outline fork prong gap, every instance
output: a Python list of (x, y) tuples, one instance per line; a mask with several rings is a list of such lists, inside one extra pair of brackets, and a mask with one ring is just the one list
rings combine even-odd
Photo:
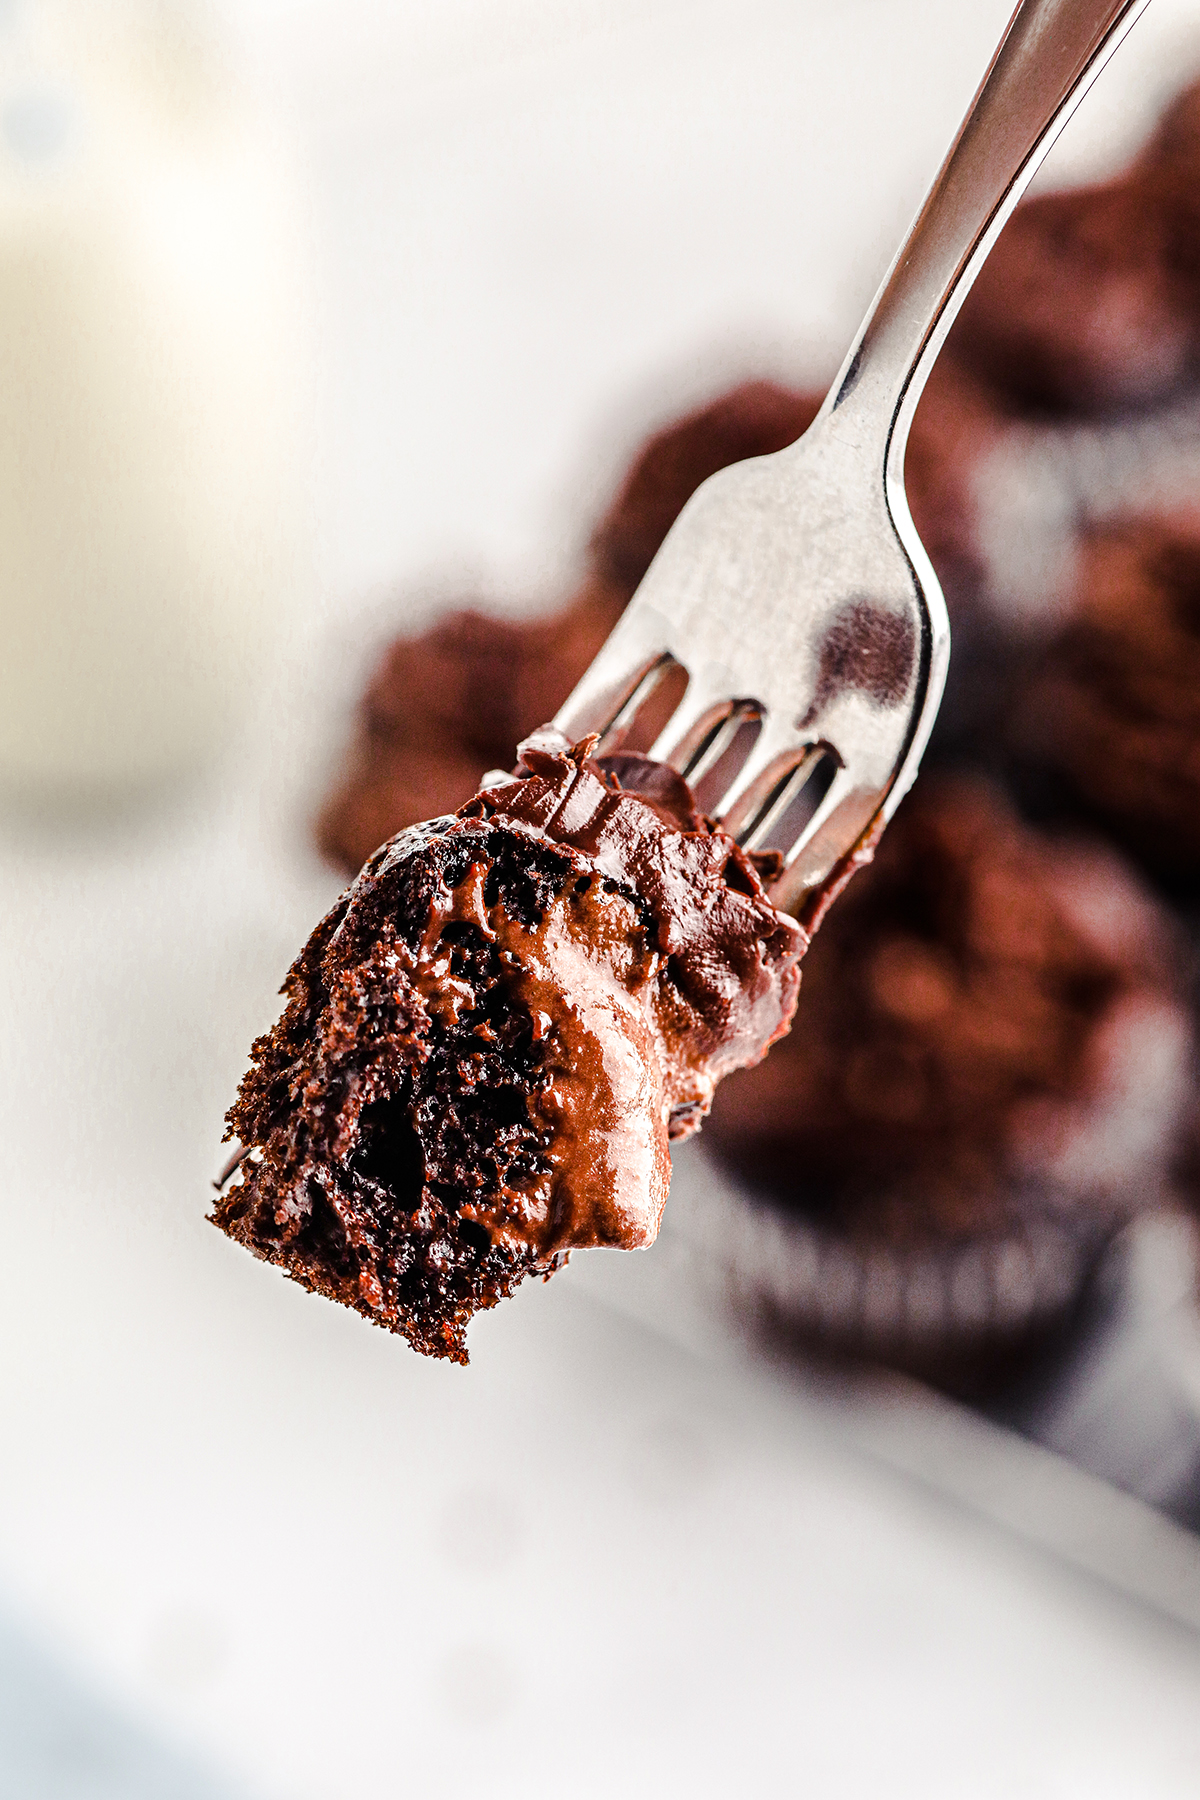
[(690, 782), (699, 780), (725, 748), (735, 732), (733, 704), (722, 710), (721, 715), (704, 727), (694, 748), (686, 749), (686, 741), (680, 748), (679, 773)]
[(806, 848), (818, 834), (845, 797), (845, 784), (837, 779), (844, 774), (844, 766), (840, 763), (818, 805), (784, 853), (786, 870), (793, 869)]
[(817, 810), (786, 855), (784, 870), (770, 889), (773, 902), (795, 916), (803, 917), (813, 900), (819, 896), (849, 848), (871, 831), (885, 795), (877, 790), (856, 788), (854, 775), (843, 763), (835, 772), (834, 777)]
[(693, 788), (703, 780), (732, 746), (743, 726), (761, 718), (761, 709), (753, 701), (733, 701), (725, 708), (722, 716), (716, 719), (681, 766), (680, 772)]
[(825, 745), (816, 745), (799, 778), (794, 780), (773, 809), (771, 817), (760, 825), (755, 847), (778, 849), (785, 855), (785, 866), (789, 866), (800, 849), (811, 839), (826, 814), (827, 803), (842, 765), (840, 759)]
[(737, 837), (753, 828), (767, 799), (774, 794), (778, 782), (791, 775), (803, 755), (806, 745), (796, 740), (795, 734), (778, 725), (773, 730), (770, 719), (766, 720), (735, 775), (724, 784), (724, 793), (708, 801), (710, 810), (727, 832)]
[(669, 651), (664, 651), (638, 673), (623, 699), (600, 730), (600, 740), (596, 752), (601, 754), (619, 748), (624, 742), (640, 714), (668, 677), (676, 670), (682, 670), (686, 681), (686, 669)]
[(749, 820), (737, 833), (737, 840), (743, 848), (754, 850), (764, 846), (775, 828), (798, 799), (818, 769), (832, 753), (826, 746), (818, 744), (801, 747), (792, 767), (779, 776)]
[(764, 728), (764, 722), (758, 714), (752, 713), (740, 718), (730, 736), (702, 778), (692, 782), (692, 789), (701, 810), (711, 814), (753, 757)]
[(803, 787), (809, 771), (810, 753), (802, 752), (799, 761), (775, 781), (761, 802), (747, 820), (735, 833), (736, 840), (742, 848), (755, 849), (770, 827), (794, 795)]

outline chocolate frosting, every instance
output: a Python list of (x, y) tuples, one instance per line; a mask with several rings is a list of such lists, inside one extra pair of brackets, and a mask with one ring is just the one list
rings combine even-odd
[(687, 784), (671, 769), (634, 754), (589, 761), (590, 740), (570, 750), (559, 733), (544, 730), (520, 746), (522, 777), (483, 792), (466, 810), (537, 826), (555, 840), (585, 854), (611, 880), (637, 891), (649, 909), (651, 943), (659, 959), (654, 1007), (667, 1067), (666, 1090), (672, 1109), (671, 1136), (684, 1136), (696, 1128), (707, 1111), (716, 1082), (733, 1069), (758, 1061), (791, 1019), (799, 989), (798, 962), (809, 940), (799, 925), (771, 907), (751, 859), (728, 836), (697, 813)]

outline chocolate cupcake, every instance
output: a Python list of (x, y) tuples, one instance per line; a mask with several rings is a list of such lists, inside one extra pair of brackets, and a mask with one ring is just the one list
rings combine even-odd
[(1139, 160), (1141, 166), (1165, 169), (1182, 183), (1200, 174), (1200, 82), (1193, 82), (1174, 97), (1165, 109), (1153, 135)]
[[(554, 715), (612, 629), (681, 508), (706, 478), (731, 463), (780, 450), (802, 435), (819, 410), (820, 395), (761, 380), (744, 383), (652, 436), (634, 460), (613, 502), (590, 538), (588, 571), (578, 592), (558, 612), (521, 623), (480, 610), (454, 612), (417, 637), (397, 639), (384, 653), (364, 696), (347, 770), (320, 813), (316, 832), (321, 850), (339, 867), (355, 871), (381, 841), (412, 822), (452, 810), (467, 798), (486, 769), (511, 766), (515, 744)], [(964, 624), (979, 573), (973, 471), (1004, 425), (984, 388), (947, 358), (935, 370), (914, 425), (906, 469), (911, 510), (946, 590), (956, 624)]]
[(554, 713), (607, 636), (628, 600), (627, 592), (595, 574), (564, 609), (549, 617), (521, 624), (483, 611), (455, 611), (418, 637), (397, 639), (385, 652), (368, 685), (345, 772), (319, 813), (316, 830), (319, 848), (338, 868), (355, 872), (379, 844), (410, 824), (453, 811), (473, 793), (485, 771), (513, 765), (516, 744)]
[(987, 457), (997, 448), (1011, 421), (991, 389), (953, 356), (943, 353), (930, 375), (913, 422), (905, 462), (906, 497), (917, 531), (939, 578), (955, 628), (960, 629), (972, 616), (981, 573), (979, 472)]
[(1160, 1188), (1188, 1086), (1189, 1024), (1176, 988), (1173, 930), (1112, 853), (1092, 843), (1051, 839), (1022, 825), (996, 790), (976, 778), (926, 775), (884, 836), (875, 862), (835, 906), (809, 955), (796, 1033), (761, 1068), (735, 1077), (721, 1095), (705, 1138), (746, 1189), (738, 1279), (791, 1328), (826, 1347), (877, 1357), (961, 1389), (982, 1383), (1066, 1316), (1108, 1231)]
[(743, 384), (652, 436), (638, 454), (590, 541), (587, 572), (579, 590), (557, 613), (519, 623), (479, 610), (454, 612), (419, 637), (398, 639), (385, 653), (366, 691), (346, 773), (326, 802), (317, 821), (318, 846), (335, 864), (352, 872), (382, 841), (407, 825), (462, 805), (487, 769), (511, 767), (517, 742), (552, 718), (615, 625), (676, 516), (703, 479), (732, 462), (778, 450), (802, 434), (817, 412), (821, 398), (762, 380)]
[(1016, 209), (964, 303), (949, 340), (951, 353), (1018, 404), (1035, 411), (1092, 411), (1158, 403), (1197, 373), (1200, 357), (1200, 85), (1178, 96), (1143, 154), (1125, 174), (1110, 182), (1030, 199)]
[(1093, 525), (1080, 544), (1074, 599), (1065, 628), (1037, 656), (1037, 668), (1013, 716), (1010, 733), (1031, 791), (1048, 775), (1059, 784), (1056, 803), (1081, 807), (1156, 873), (1174, 882), (1192, 883), (1200, 869), (1200, 509)]
[(631, 597), (675, 519), (693, 493), (711, 475), (735, 463), (782, 450), (803, 435), (818, 413), (823, 395), (789, 388), (768, 380), (747, 381), (652, 435), (635, 457), (610, 508), (591, 536), (590, 549), (594, 566), (603, 577)]
[(654, 1240), (669, 1183), (668, 1140), (694, 1133), (724, 1075), (762, 1056), (793, 1014), (807, 935), (768, 901), (752, 859), (694, 810), (689, 790), (674, 772), (637, 755), (589, 761), (594, 738), (574, 747), (552, 732), (523, 745), (520, 775), (483, 790), (457, 815), (410, 828), (385, 845), (314, 933), (287, 978), (287, 1010), (258, 1042), (227, 1125), (243, 1146), (212, 1217), (230, 1236), (307, 1287), (351, 1306), (427, 1353), (465, 1362), (465, 1324), (531, 1274), (552, 1275), (574, 1249), (602, 1245), (634, 1249)]
[(949, 339), (953, 353), (1020, 406), (1049, 411), (1091, 411), (1156, 402), (1172, 392), (1195, 369), (1200, 342), (1194, 283), (1180, 252), (1187, 239), (1186, 218), (1180, 216), (1174, 182), (1149, 171), (1098, 187), (1040, 196), (1017, 208), (965, 302)]

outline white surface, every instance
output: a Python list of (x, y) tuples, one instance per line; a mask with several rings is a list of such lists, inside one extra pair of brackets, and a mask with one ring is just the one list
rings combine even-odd
[[(571, 1277), (590, 1294), (711, 1362), (752, 1365), (761, 1382), (765, 1360), (778, 1363), (777, 1383), (812, 1420), (821, 1419), (841, 1443), (969, 1508), (1013, 1535), (1200, 1634), (1200, 1537), (1146, 1505), (1170, 1505), (1195, 1496), (1197, 1423), (1184, 1383), (1194, 1376), (1195, 1353), (1180, 1355), (1196, 1336), (1197, 1257), (1186, 1223), (1165, 1214), (1148, 1214), (1125, 1234), (1124, 1255), (1134, 1266), (1119, 1288), (1125, 1310), (1141, 1313), (1120, 1336), (1090, 1329), (1064, 1372), (1041, 1387), (1041, 1407), (1027, 1407), (1019, 1435), (914, 1381), (884, 1369), (829, 1366), (807, 1359), (755, 1325), (764, 1250), (771, 1230), (698, 1144), (677, 1156), (671, 1201), (654, 1254), (631, 1261), (616, 1255), (575, 1259)], [(1124, 1351), (1124, 1366), (1095, 1367), (1106, 1348), (1113, 1366)], [(785, 1253), (784, 1233), (775, 1227), (779, 1252)], [(1159, 1332), (1144, 1330), (1151, 1314)]]
[[(755, 0), (732, 4), (300, 6), (245, 3), (238, 21), (295, 137), (312, 193), (315, 283), (323, 310), (321, 456), (313, 502), (324, 610), (297, 618), (292, 657), (263, 677), (282, 709), (223, 792), (166, 817), (65, 838), (5, 835), (2, 1031), (7, 1283), (0, 1323), (0, 1584), (106, 1689), (273, 1797), (766, 1794), (1191, 1798), (1200, 1764), (1199, 1642), (834, 1440), (823, 1411), (750, 1369), (712, 1366), (596, 1305), (568, 1275), (475, 1325), (471, 1370), (442, 1369), (250, 1262), (202, 1223), (222, 1112), (287, 961), (336, 885), (303, 854), (303, 817), (335, 719), (318, 677), (346, 686), (387, 610), (370, 592), (452, 555), (515, 587), (549, 580), (570, 559), (582, 514), (648, 416), (748, 365), (823, 371), (835, 357), (977, 78), (1008, 3)], [(1159, 79), (1137, 45), (1200, 27), (1200, 11), (1159, 0), (1129, 44), (1127, 112)]]
[(1200, 1745), (1200, 1646), (837, 1448), (817, 1410), (754, 1375), (693, 1360), (596, 1306), (565, 1277), (476, 1324), (471, 1370), (439, 1368), (239, 1256), (200, 1221), (219, 1111), (252, 1020), (315, 892), (287, 862), (256, 852), (233, 810), (79, 870), (47, 855), (10, 856), (6, 872), (22, 966), (8, 952), (9, 1028), (20, 1050), (6, 1071), (10, 1267), (18, 1272), (5, 1307), (0, 1536), (8, 1585), (124, 1698), (254, 1779), (266, 1793), (305, 1796), (384, 1792), (529, 1794), (582, 1793), (727, 1792), (749, 1776), (768, 1785), (803, 1767), (817, 1791), (945, 1793), (1188, 1794)]

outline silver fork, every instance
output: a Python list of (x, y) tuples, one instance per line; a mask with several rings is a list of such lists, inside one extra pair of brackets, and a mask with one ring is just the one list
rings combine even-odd
[[(1026, 0), (1017, 8), (961, 128), (812, 427), (789, 449), (723, 469), (698, 489), (667, 536), (625, 614), (553, 722), (572, 740), (599, 731), (601, 754), (629, 744), (648, 715), (670, 714), (648, 750), (694, 783), (717, 782), (704, 804), (748, 849), (778, 848), (785, 859), (771, 897), (811, 926), (885, 824), (916, 775), (942, 694), (949, 653), (949, 624), (941, 591), (907, 508), (902, 471), (909, 429), (923, 386), (959, 305), (1031, 176), (1092, 79), (1148, 0)], [(803, 818), (804, 791), (820, 767), (829, 785)]]

